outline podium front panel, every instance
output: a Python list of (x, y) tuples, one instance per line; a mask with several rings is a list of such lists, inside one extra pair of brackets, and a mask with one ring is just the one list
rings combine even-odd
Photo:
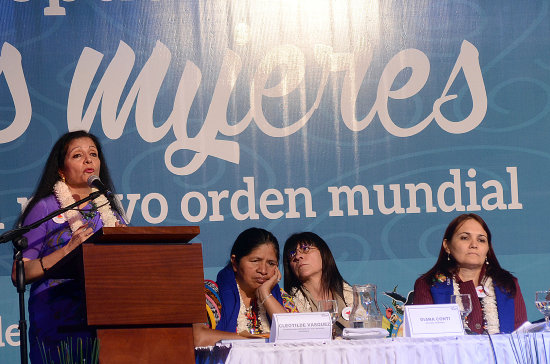
[(204, 281), (201, 244), (83, 244), (83, 254), (88, 324), (100, 326), (127, 325), (179, 325), (206, 321), (204, 290)]
[(100, 364), (125, 364), (129, 363), (136, 364), (195, 364), (192, 327), (165, 327), (163, 328), (119, 329), (97, 330), (97, 335), (100, 342)]

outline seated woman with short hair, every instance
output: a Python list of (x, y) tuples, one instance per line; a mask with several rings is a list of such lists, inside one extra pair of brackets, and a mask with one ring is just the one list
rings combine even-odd
[(222, 339), (233, 339), (251, 337), (266, 337), (270, 331), (271, 317), (275, 313), (298, 312), (291, 298), (277, 285), (281, 278), (281, 274), (278, 268), (279, 258), (279, 248), (278, 241), (272, 233), (260, 228), (251, 228), (244, 231), (238, 236), (233, 245), (229, 264), (218, 273), (216, 282), (219, 290), (219, 296), (221, 305), (219, 321), (213, 330), (205, 325), (194, 325), (194, 332), (195, 346), (202, 346), (211, 345)]
[(472, 305), (472, 311), (468, 318), (468, 326), (471, 331), (477, 333), (510, 333), (527, 321), (526, 308), (517, 279), (511, 273), (500, 266), (493, 249), (490, 230), (484, 220), (478, 215), (471, 213), (460, 215), (449, 224), (445, 232), (437, 262), (428, 272), (424, 274), (415, 282), (414, 291), (414, 304), (450, 303), (450, 296), (454, 294), (470, 294)]

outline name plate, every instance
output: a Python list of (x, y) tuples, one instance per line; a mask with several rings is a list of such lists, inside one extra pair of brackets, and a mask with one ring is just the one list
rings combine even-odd
[(409, 337), (435, 337), (464, 335), (464, 329), (459, 309), (457, 304), (436, 304), (432, 305), (405, 305), (404, 328), (403, 335)]
[(327, 312), (314, 312), (310, 313), (277, 313), (273, 315), (269, 342), (308, 341), (326, 341), (332, 339), (332, 323), (330, 314)]

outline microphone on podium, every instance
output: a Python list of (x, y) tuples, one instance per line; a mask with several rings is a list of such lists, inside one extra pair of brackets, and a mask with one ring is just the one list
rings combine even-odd
[(99, 177), (95, 175), (91, 175), (87, 180), (87, 183), (89, 187), (93, 187), (100, 191), (103, 195), (105, 195), (113, 207), (114, 200), (114, 196), (112, 192), (102, 183)]
[(116, 210), (119, 214), (119, 220), (124, 224), (128, 224), (128, 220), (124, 210), (120, 202), (116, 197), (101, 181), (99, 177), (95, 175), (91, 175), (87, 180), (88, 187), (95, 188), (102, 194), (105, 195), (109, 202), (112, 209)]

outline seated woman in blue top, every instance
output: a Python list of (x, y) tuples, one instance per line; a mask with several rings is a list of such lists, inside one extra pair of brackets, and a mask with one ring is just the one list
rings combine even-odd
[(217, 274), (217, 284), (221, 306), (219, 322), (215, 323), (215, 330), (211, 330), (207, 325), (194, 325), (194, 332), (195, 346), (212, 345), (219, 340), (252, 337), (265, 337), (269, 334), (272, 314), (276, 313), (297, 312), (291, 299), (278, 285), (281, 278), (281, 274), (278, 268), (279, 260), (279, 243), (273, 234), (263, 229), (257, 228), (249, 228), (241, 233), (234, 242), (231, 252), (229, 264)]
[(500, 266), (493, 249), (490, 230), (483, 219), (478, 215), (471, 213), (458, 216), (449, 224), (445, 232), (439, 256), (435, 265), (415, 282), (414, 291), (414, 304), (450, 303), (450, 296), (454, 294), (470, 294), (472, 302), (472, 311), (468, 318), (468, 326), (471, 331), (477, 333), (509, 333), (513, 331), (527, 320), (526, 309), (517, 279), (511, 273)]

